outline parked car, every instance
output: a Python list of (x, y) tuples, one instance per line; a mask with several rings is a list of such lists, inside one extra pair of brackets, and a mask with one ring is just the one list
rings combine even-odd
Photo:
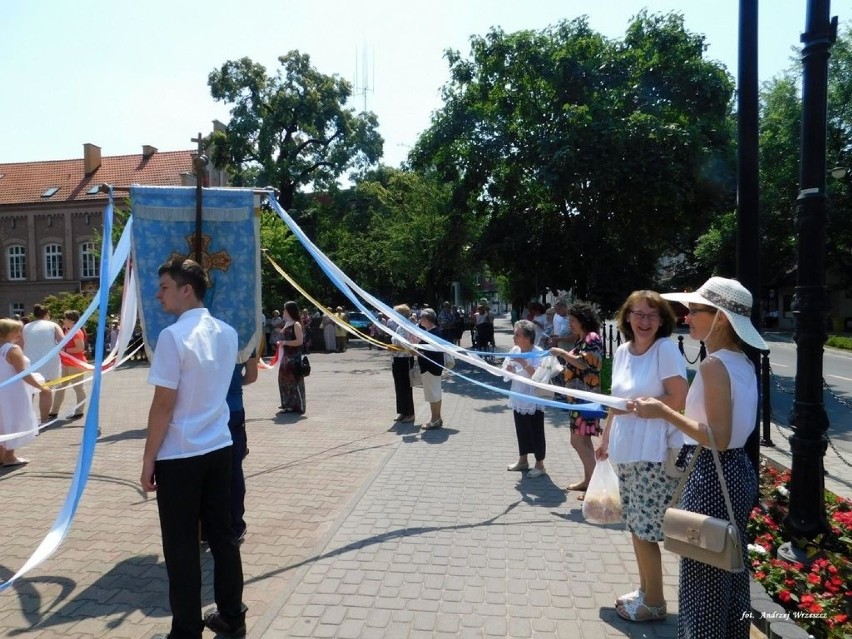
[(363, 312), (359, 311), (348, 311), (349, 322), (352, 326), (363, 333), (368, 334), (370, 325), (372, 323), (368, 316)]

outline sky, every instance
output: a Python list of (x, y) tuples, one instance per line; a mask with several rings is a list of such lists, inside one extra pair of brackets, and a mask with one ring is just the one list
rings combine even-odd
[[(383, 162), (396, 167), (403, 160), (421, 132), (429, 126), (431, 114), (441, 107), (440, 89), (449, 77), (444, 51), (451, 48), (468, 55), (470, 35), (484, 35), (495, 25), (507, 32), (542, 28), (586, 14), (591, 27), (611, 39), (621, 39), (631, 18), (644, 8), (653, 13), (681, 12), (688, 30), (706, 35), (707, 58), (722, 62), (736, 78), (738, 0), (432, 0), (423, 3), (409, 0), (229, 0), (149, 0), (139, 3), (114, 0), (3, 0), (0, 4), (0, 69), (0, 163), (82, 158), (84, 142), (101, 146), (103, 155), (138, 154), (146, 143), (164, 151), (196, 148), (190, 138), (211, 132), (212, 120), (229, 121), (229, 107), (210, 98), (207, 75), (227, 61), (247, 57), (265, 66), (270, 75), (278, 70), (277, 57), (295, 49), (310, 55), (312, 63), (322, 74), (337, 74), (355, 84), (356, 68), (367, 69), (358, 82), (370, 90), (352, 99), (351, 106), (376, 112), (385, 142)], [(808, 0), (765, 0), (759, 3), (758, 65), (761, 83), (797, 63)], [(833, 2), (832, 12), (846, 28), (852, 25), (852, 1)]]

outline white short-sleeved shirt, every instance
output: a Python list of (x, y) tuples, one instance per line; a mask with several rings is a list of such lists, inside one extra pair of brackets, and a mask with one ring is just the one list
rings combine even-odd
[(556, 313), (553, 318), (553, 335), (556, 336), (568, 335), (570, 331), (570, 324), (567, 318), (560, 315)]
[[(758, 395), (757, 379), (753, 363), (741, 352), (726, 350), (718, 350), (711, 354), (723, 363), (729, 375), (732, 398), (732, 430), (728, 449), (744, 447), (745, 443), (756, 424)], [(707, 424), (703, 379), (699, 370), (687, 394), (685, 412), (686, 416), (701, 423)], [(697, 442), (688, 436), (684, 436), (685, 443), (695, 445)]]
[[(47, 319), (38, 319), (30, 322), (23, 327), (24, 353), (32, 363), (37, 362), (54, 348), (58, 342), (58, 325)], [(59, 351), (57, 354), (33, 372), (38, 372), (48, 381), (58, 378), (61, 371)]]
[[(630, 399), (641, 397), (657, 397), (665, 393), (664, 380), (679, 376), (686, 379), (686, 367), (684, 359), (673, 342), (668, 339), (660, 338), (644, 354), (637, 356), (630, 353), (629, 342), (620, 346), (616, 351), (613, 362), (612, 396)], [(628, 463), (641, 461), (662, 462), (666, 459), (667, 447), (680, 447), (684, 441), (680, 431), (663, 419), (643, 419), (632, 413), (614, 416), (609, 437), (608, 453), (613, 463)]]
[(175, 459), (203, 455), (230, 445), (232, 441), (228, 427), (229, 413), (226, 398), (236, 361), (238, 341), (236, 331), (230, 326), (212, 317), (205, 307), (185, 311), (174, 324), (164, 329), (159, 336), (148, 379), (149, 384), (177, 390), (177, 397), (171, 421), (157, 456), (157, 460)]

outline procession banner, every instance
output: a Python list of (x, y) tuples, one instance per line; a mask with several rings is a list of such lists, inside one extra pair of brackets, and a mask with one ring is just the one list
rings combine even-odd
[[(231, 325), (239, 335), (239, 361), (245, 361), (256, 347), (261, 332), (260, 315), (260, 276), (259, 215), (254, 208), (254, 194), (252, 189), (206, 188), (202, 190), (202, 265), (211, 283), (203, 302), (213, 316)], [(132, 253), (136, 276), (142, 333), (148, 355), (152, 357), (160, 331), (175, 322), (175, 317), (164, 312), (156, 299), (159, 265), (174, 257), (195, 258), (196, 187), (165, 187), (133, 186), (130, 191), (134, 227)]]

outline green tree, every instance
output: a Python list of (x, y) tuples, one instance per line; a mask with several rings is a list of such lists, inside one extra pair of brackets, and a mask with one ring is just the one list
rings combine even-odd
[(827, 231), (827, 254), (826, 265), (837, 273), (846, 288), (852, 287), (852, 26), (848, 26), (840, 32), (832, 49), (829, 64), (827, 159), (829, 169), (839, 165), (848, 169), (845, 177), (839, 180), (830, 179), (828, 185), (829, 207), (829, 227)]
[(451, 281), (463, 279), (470, 270), (469, 255), (469, 218), (452, 208), (449, 187), (432, 176), (383, 166), (365, 175), (352, 191), (342, 194), (328, 207), (318, 223), (318, 237), (332, 259), (346, 272), (353, 275), (365, 289), (389, 301), (403, 300), (434, 303), (449, 295)]
[[(75, 310), (80, 313), (86, 310), (92, 301), (93, 295), (88, 293), (78, 292), (64, 292), (54, 295), (48, 296), (43, 300), (42, 305), (48, 310), (53, 321), (61, 325), (61, 321), (66, 310)], [(84, 328), (88, 336), (93, 337), (97, 330), (97, 324), (100, 310), (98, 309), (92, 315), (85, 324)]]
[(509, 276), (514, 297), (528, 299), (549, 289), (572, 287), (579, 296), (597, 301), (606, 311), (617, 307), (629, 290), (652, 283), (659, 256), (691, 249), (695, 239), (717, 212), (732, 207), (732, 174), (727, 152), (730, 130), (726, 123), (734, 83), (722, 66), (704, 59), (704, 37), (685, 31), (681, 15), (655, 16), (643, 12), (633, 19), (623, 41), (611, 41), (590, 29), (585, 18), (562, 22), (548, 29), (507, 34), (499, 29), (472, 38), (470, 59), (449, 50), (450, 80), (444, 88), (444, 104), (411, 154), (413, 167), (432, 170), (453, 185), (452, 201), (465, 203), (483, 230), (473, 252), (495, 271)]
[[(311, 294), (315, 288), (315, 279), (312, 267), (312, 261), (298, 240), (272, 210), (261, 210), (260, 227), (260, 249), (273, 260), (304, 289)], [(296, 300), (302, 308), (306, 304), (300, 293), (279, 274), (265, 256), (261, 256), (261, 292), (264, 309), (268, 312), (276, 309), (281, 310), (287, 300)]]
[(759, 138), (761, 229), (761, 268), (763, 281), (767, 283), (781, 282), (796, 267), (796, 243), (794, 223), (795, 204), (800, 188), (800, 175), (799, 164), (802, 106), (797, 87), (797, 80), (791, 72), (766, 84), (761, 92), (761, 112)]
[(371, 113), (357, 113), (346, 104), (351, 95), (351, 85), (336, 75), (329, 76), (321, 73), (310, 64), (310, 57), (295, 50), (279, 57), (280, 67), (274, 75), (268, 75), (265, 67), (246, 57), (226, 63), (209, 74), (208, 83), (214, 100), (232, 104), (231, 119), (224, 131), (215, 131), (210, 139), (214, 164), (229, 169), (234, 185), (273, 185), (279, 190), (278, 201), (287, 211), (293, 206), (295, 194), (310, 184), (317, 190), (327, 189), (349, 170), (365, 170), (382, 156), (383, 141), (377, 130), (377, 117)]
[[(765, 84), (761, 91), (760, 148), (761, 254), (762, 279), (767, 284), (775, 284), (785, 281), (796, 269), (798, 237), (795, 225), (796, 203), (800, 188), (800, 162), (802, 106), (800, 65), (796, 65)], [(826, 163), (829, 169), (835, 166), (852, 167), (852, 31), (845, 29), (840, 32), (831, 52), (829, 62)], [(852, 284), (852, 182), (849, 178), (838, 180), (827, 177), (829, 226), (826, 230), (826, 267), (833, 270), (847, 287)], [(700, 247), (712, 246), (721, 227), (714, 224), (699, 243)], [(716, 271), (729, 256), (721, 249), (716, 257)], [(713, 255), (705, 250), (698, 261), (705, 260), (708, 268), (712, 268)], [(719, 249), (732, 247), (734, 227), (727, 226), (730, 241)]]

